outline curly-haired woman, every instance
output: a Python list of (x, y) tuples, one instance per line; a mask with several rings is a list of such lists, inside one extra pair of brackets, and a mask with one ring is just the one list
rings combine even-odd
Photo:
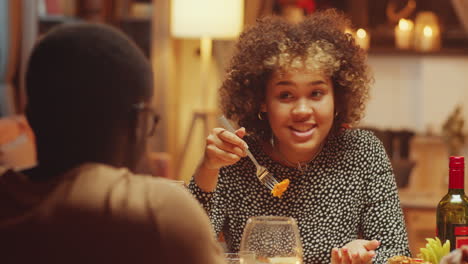
[[(222, 128), (215, 128), (208, 137), (205, 154), (190, 184), (190, 189), (206, 209), (217, 233), (223, 232), (229, 251), (238, 251), (244, 225), (249, 217), (261, 215), (291, 216), (297, 220), (304, 249), (304, 263), (385, 263), (387, 258), (396, 255), (409, 255), (407, 236), (391, 165), (380, 141), (371, 132), (350, 128), (362, 118), (372, 79), (367, 66), (365, 53), (355, 43), (351, 35), (343, 33), (350, 22), (334, 10), (315, 13), (299, 24), (290, 24), (279, 18), (264, 18), (241, 35), (224, 82), (220, 90), (223, 113), (241, 127), (233, 134)], [(245, 156), (248, 147), (260, 164), (272, 172), (278, 181), (290, 179), (290, 186), (281, 198), (274, 197), (268, 189), (258, 181), (254, 164)]]

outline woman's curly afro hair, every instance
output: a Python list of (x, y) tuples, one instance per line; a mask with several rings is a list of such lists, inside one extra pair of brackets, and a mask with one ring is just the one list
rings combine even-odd
[(226, 116), (245, 128), (251, 135), (265, 140), (270, 138), (272, 133), (267, 120), (260, 120), (258, 114), (265, 97), (266, 84), (274, 71), (289, 70), (297, 68), (304, 68), (312, 70), (319, 70), (330, 76), (334, 87), (334, 97), (336, 115), (331, 133), (336, 133), (343, 124), (354, 125), (362, 118), (369, 92), (369, 86), (372, 81), (366, 61), (366, 54), (355, 42), (351, 34), (345, 33), (345, 29), (350, 27), (350, 21), (333, 9), (313, 13), (302, 22), (297, 24), (292, 24), (279, 17), (267, 17), (258, 20), (256, 24), (242, 33), (237, 43), (235, 53), (227, 70), (227, 75), (220, 89), (221, 103), (222, 110)]

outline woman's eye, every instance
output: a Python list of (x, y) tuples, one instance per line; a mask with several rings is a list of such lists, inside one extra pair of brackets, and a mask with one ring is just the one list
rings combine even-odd
[(311, 97), (319, 97), (323, 95), (324, 93), (322, 91), (318, 90), (317, 91), (313, 91), (311, 95), (313, 96)]
[(279, 98), (282, 99), (288, 99), (292, 98), (292, 94), (288, 92), (283, 92), (279, 94)]

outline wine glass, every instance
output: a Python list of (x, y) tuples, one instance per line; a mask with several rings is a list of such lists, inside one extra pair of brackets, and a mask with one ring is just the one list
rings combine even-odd
[(237, 253), (225, 253), (225, 260), (227, 264), (256, 264), (255, 259), (255, 254), (252, 252), (245, 252), (241, 251)]
[(255, 253), (256, 260), (258, 264), (264, 263), (277, 264), (303, 264), (303, 252), (296, 220), (290, 217), (268, 216), (258, 216), (249, 218), (245, 227), (241, 241), (240, 248), (241, 251), (251, 251)]

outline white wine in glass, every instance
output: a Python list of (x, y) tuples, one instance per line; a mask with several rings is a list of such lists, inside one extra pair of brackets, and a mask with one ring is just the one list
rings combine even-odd
[(303, 252), (299, 232), (296, 221), (290, 217), (268, 216), (258, 216), (249, 218), (245, 227), (241, 241), (240, 248), (241, 251), (251, 251), (255, 253), (256, 261), (257, 264), (261, 264), (265, 263), (272, 264), (303, 264)]

